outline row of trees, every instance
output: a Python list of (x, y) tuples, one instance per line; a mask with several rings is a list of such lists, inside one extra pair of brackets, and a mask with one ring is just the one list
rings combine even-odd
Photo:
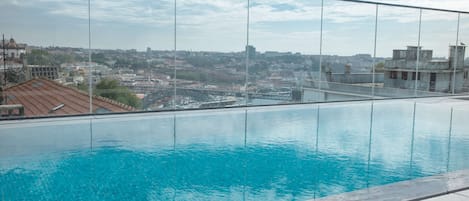
[[(130, 90), (126, 87), (120, 85), (118, 80), (110, 79), (102, 79), (93, 89), (93, 94), (111, 99), (138, 109), (141, 109), (142, 105), (142, 103), (140, 99)], [(84, 91), (88, 91), (88, 85), (86, 84), (80, 84), (78, 87), (79, 89)]]
[(60, 53), (56, 53), (52, 54), (45, 50), (36, 49), (32, 49), (30, 53), (26, 55), (26, 59), (28, 64), (33, 65), (47, 65), (58, 66), (63, 63), (70, 63), (80, 61), (84, 61), (84, 58), (78, 56), (73, 54)]

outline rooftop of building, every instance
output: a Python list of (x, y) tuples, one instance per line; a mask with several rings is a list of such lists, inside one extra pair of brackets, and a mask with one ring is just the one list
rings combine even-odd
[[(87, 93), (71, 87), (65, 86), (54, 81), (41, 78), (36, 78), (7, 88), (4, 90), (5, 102), (8, 105), (18, 104), (24, 106), (24, 114), (26, 117), (35, 116), (62, 115), (81, 114), (89, 113), (89, 97)], [(104, 97), (94, 95), (92, 98), (93, 106), (93, 113), (120, 112), (126, 112), (132, 111), (136, 110), (132, 107)]]

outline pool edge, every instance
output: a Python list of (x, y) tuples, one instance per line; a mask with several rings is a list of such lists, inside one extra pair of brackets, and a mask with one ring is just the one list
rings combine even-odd
[(399, 182), (355, 191), (310, 200), (323, 201), (339, 201), (337, 200), (346, 201), (357, 201), (386, 200), (406, 200), (410, 201), (426, 199), (459, 191), (469, 189), (469, 169), (466, 169), (437, 175)]

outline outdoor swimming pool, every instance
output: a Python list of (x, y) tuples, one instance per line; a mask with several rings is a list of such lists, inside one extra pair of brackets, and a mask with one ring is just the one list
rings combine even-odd
[(464, 102), (442, 103), (435, 101), (392, 100), (387, 101), (316, 104), (157, 113), (12, 121), (0, 122), (0, 187), (2, 200), (306, 200), (427, 176), (469, 168), (469, 126), (466, 122), (469, 117)]

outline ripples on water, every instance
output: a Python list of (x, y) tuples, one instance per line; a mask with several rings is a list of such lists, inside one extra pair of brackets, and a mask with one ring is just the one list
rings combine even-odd
[[(296, 199), (300, 200), (360, 189), (369, 186), (384, 184), (412, 178), (408, 175), (398, 174), (379, 163), (371, 164), (369, 174), (367, 170), (367, 162), (353, 157), (330, 155), (303, 150), (294, 146), (263, 146), (233, 147), (221, 149), (209, 149), (205, 146), (191, 145), (175, 150), (161, 150), (154, 152), (138, 152), (107, 147), (98, 150), (72, 153), (39, 161), (28, 169), (19, 167), (8, 170), (2, 170), (0, 178), (1, 187), (4, 197), (8, 200), (134, 200), (193, 200), (287, 200)], [(397, 168), (405, 171), (408, 167), (408, 163)], [(420, 174), (411, 177), (424, 176)]]

